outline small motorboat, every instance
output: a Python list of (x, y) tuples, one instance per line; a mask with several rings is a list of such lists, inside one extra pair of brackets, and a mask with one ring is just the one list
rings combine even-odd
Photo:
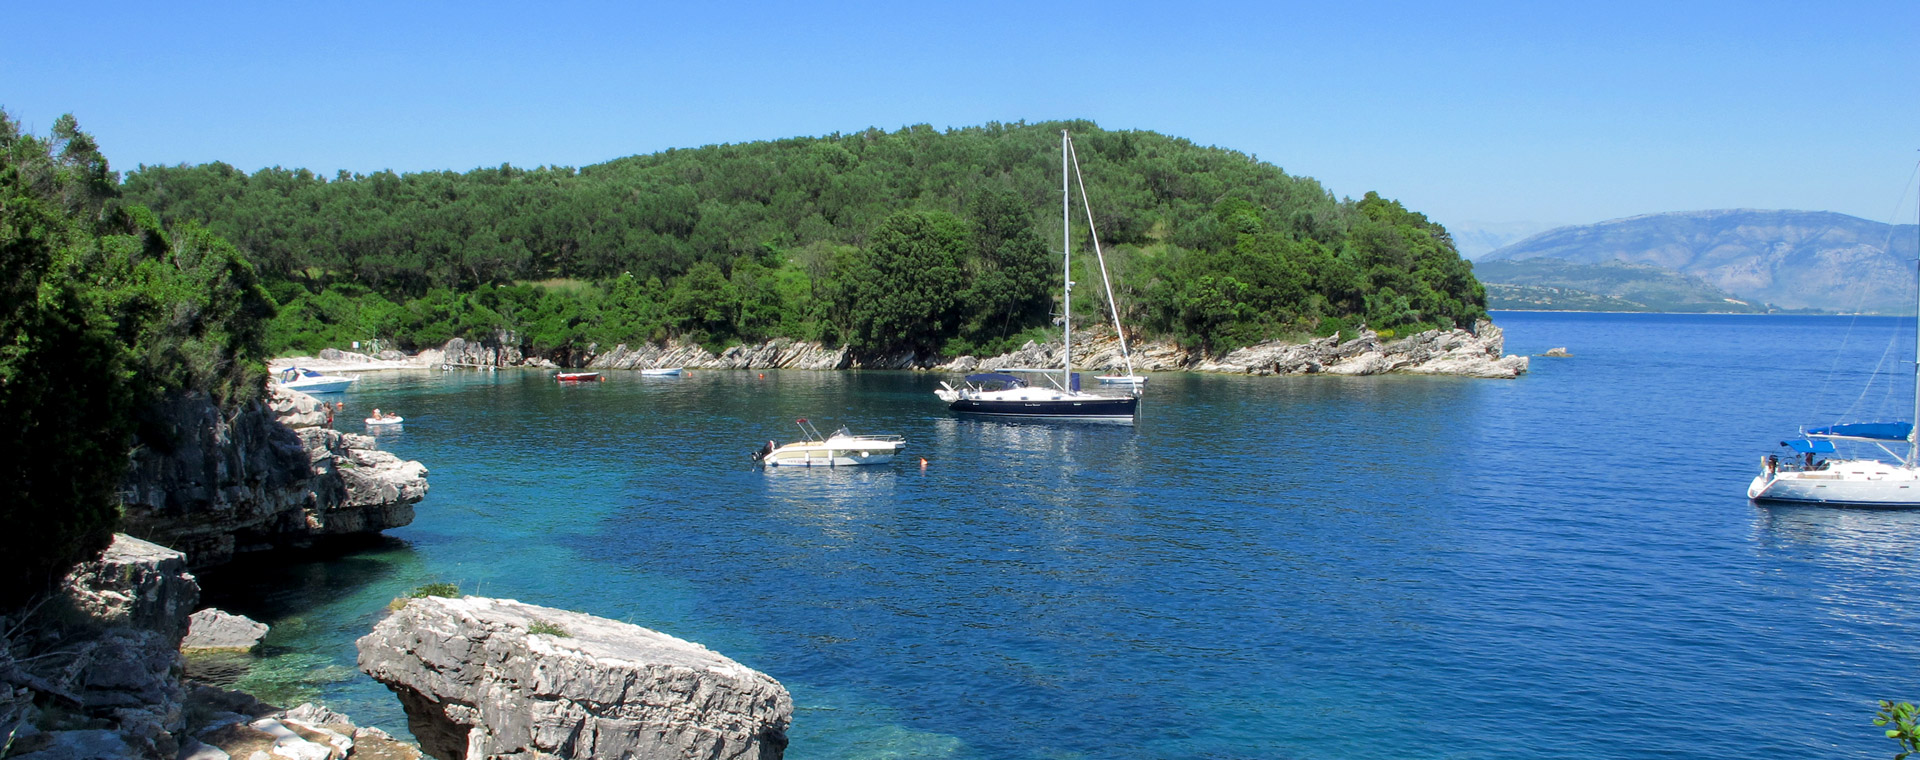
[(1095, 377), (1101, 384), (1110, 385), (1126, 385), (1137, 386), (1146, 384), (1148, 380), (1147, 377), (1135, 375), (1101, 375)]
[(557, 381), (562, 382), (595, 382), (604, 380), (600, 372), (562, 372), (555, 376)]
[(383, 415), (379, 417), (369, 417), (364, 420), (365, 424), (371, 426), (387, 426), (398, 425), (403, 422), (403, 418), (398, 415)]
[(852, 434), (844, 426), (829, 436), (821, 436), (811, 423), (804, 418), (796, 421), (807, 439), (782, 446), (768, 440), (753, 456), (755, 462), (769, 467), (790, 466), (826, 467), (883, 464), (889, 463), (906, 445), (903, 437), (895, 435), (862, 436)]
[(358, 379), (353, 377), (323, 375), (317, 371), (301, 367), (291, 367), (278, 373), (278, 383), (281, 388), (300, 391), (304, 393), (328, 393), (345, 391)]
[(643, 376), (676, 376), (682, 374), (682, 367), (673, 367), (671, 368), (655, 368), (641, 369), (639, 373)]

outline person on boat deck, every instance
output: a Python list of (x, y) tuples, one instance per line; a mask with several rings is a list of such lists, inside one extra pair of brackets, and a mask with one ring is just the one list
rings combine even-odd
[(1805, 468), (1810, 470), (1815, 468), (1815, 454), (1812, 452), (1807, 452), (1804, 458)]
[[(376, 408), (372, 412), (372, 418), (377, 420), (380, 419), (384, 419), (384, 416), (380, 409)], [(1809, 455), (1809, 461), (1811, 456)]]

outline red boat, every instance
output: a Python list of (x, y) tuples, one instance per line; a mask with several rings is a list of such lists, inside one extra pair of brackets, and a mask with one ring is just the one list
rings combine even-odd
[(563, 373), (565, 372), (556, 374), (556, 379), (561, 382), (591, 382), (603, 380), (600, 372), (583, 372)]

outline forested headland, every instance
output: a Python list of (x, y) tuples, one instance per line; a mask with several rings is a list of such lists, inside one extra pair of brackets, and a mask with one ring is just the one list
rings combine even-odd
[[(1053, 331), (1060, 282), (1059, 131), (1072, 131), (1124, 321), (1133, 329), (1217, 352), (1271, 338), (1324, 335), (1363, 324), (1385, 332), (1468, 325), (1486, 312), (1484, 291), (1442, 227), (1373, 192), (1358, 201), (1337, 199), (1318, 184), (1244, 154), (1145, 131), (1107, 131), (1085, 121), (937, 129), (925, 126), (666, 151), (580, 168), (483, 168), (470, 171), (320, 175), (304, 169), (268, 168), (248, 174), (225, 164), (138, 167), (119, 185), (126, 201), (150, 208), (160, 224), (205, 227), (240, 250), (280, 307), (265, 338), (272, 351), (289, 353), (376, 339), (406, 350), (511, 332), (529, 352), (565, 359), (590, 347), (678, 339), (713, 346), (783, 337), (849, 345), (861, 352), (917, 351), (928, 355), (991, 354)], [(1076, 322), (1104, 322), (1105, 301), (1083, 220), (1074, 223)]]
[(265, 390), (266, 331), (276, 308), (249, 264), (233, 246), (193, 221), (162, 224), (148, 209), (123, 201), (116, 176), (95, 143), (69, 115), (58, 120), (46, 139), (21, 133), (18, 124), (0, 110), (0, 416), (11, 428), (0, 442), (0, 564), (0, 611), (44, 589), (72, 565), (104, 549), (119, 519), (119, 485), (133, 444), (168, 446), (169, 432), (146, 415), (164, 393), (205, 391), (227, 408), (259, 397)]

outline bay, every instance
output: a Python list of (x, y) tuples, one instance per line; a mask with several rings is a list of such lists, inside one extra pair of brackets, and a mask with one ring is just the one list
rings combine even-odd
[[(206, 574), (209, 602), (273, 623), (266, 668), (361, 721), (402, 732), (406, 721), (386, 689), (353, 671), (353, 647), (394, 597), (426, 582), (634, 622), (704, 644), (780, 679), (797, 701), (788, 758), (1260, 758), (1863, 757), (1894, 749), (1871, 723), (1875, 700), (1917, 698), (1920, 513), (1753, 507), (1743, 497), (1760, 459), (1799, 425), (1911, 413), (1910, 321), (1889, 318), (1510, 313), (1497, 314), (1513, 353), (1569, 347), (1572, 359), (1537, 358), (1522, 379), (1154, 376), (1137, 426), (1006, 424), (953, 418), (931, 395), (940, 374), (893, 372), (697, 372), (675, 379), (612, 373), (607, 383), (561, 386), (539, 371), (372, 374), (345, 396), (352, 420), (376, 406), (407, 418), (380, 447), (429, 465), (431, 488), (414, 524), (363, 550), (283, 567), (239, 565)], [(881, 467), (756, 472), (747, 456), (762, 440), (793, 440), (797, 418), (908, 437), (908, 461)]]

